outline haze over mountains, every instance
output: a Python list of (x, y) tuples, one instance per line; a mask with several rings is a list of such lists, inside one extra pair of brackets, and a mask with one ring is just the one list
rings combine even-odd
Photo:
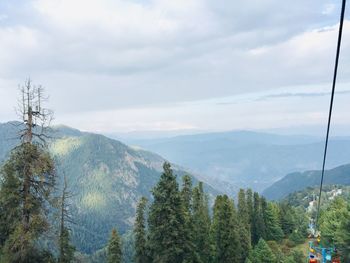
[[(250, 187), (261, 192), (286, 175), (291, 173), (312, 170), (320, 170), (324, 144), (323, 136), (299, 135), (281, 135), (263, 132), (243, 131), (230, 131), (228, 132), (203, 133), (170, 137), (161, 137), (156, 133), (152, 135), (160, 137), (151, 139), (142, 137), (138, 140), (134, 133), (128, 138), (124, 137), (126, 144), (137, 146), (132, 149), (141, 152), (141, 148), (156, 153), (168, 160), (190, 170), (202, 180), (210, 184), (214, 187), (230, 194), (235, 194), (240, 187)], [(350, 162), (350, 137), (338, 137), (330, 138), (329, 149), (326, 168), (330, 169)], [(4, 158), (7, 149), (12, 148), (15, 144), (12, 125), (0, 124), (0, 128), (4, 139), (0, 140), (0, 160)], [(86, 133), (64, 126), (59, 126), (59, 136), (80, 136)], [(74, 144), (74, 141), (65, 141), (66, 145)]]
[[(234, 194), (239, 187), (251, 187), (258, 191), (262, 191), (287, 174), (300, 171), (320, 169), (324, 145), (324, 137), (289, 135), (279, 135), (268, 133), (245, 131), (228, 132), (188, 135), (169, 138), (142, 140), (129, 140), (130, 143), (159, 154), (172, 161), (191, 170), (200, 175), (202, 179), (217, 188), (230, 194)], [(331, 168), (350, 162), (350, 137), (334, 137), (330, 140), (326, 167)]]

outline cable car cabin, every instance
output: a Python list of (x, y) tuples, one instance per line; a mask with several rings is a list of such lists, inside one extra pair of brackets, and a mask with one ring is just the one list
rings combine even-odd
[(309, 256), (309, 263), (319, 263), (319, 261), (315, 256), (315, 255), (310, 253)]

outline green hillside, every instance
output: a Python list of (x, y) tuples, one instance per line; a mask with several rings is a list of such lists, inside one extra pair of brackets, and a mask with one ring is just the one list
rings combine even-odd
[[(314, 187), (319, 185), (321, 176), (321, 171), (307, 171), (303, 172), (298, 172), (289, 174), (284, 177), (280, 180), (275, 183), (271, 186), (264, 190), (263, 194), (268, 198), (277, 200), (282, 198), (293, 192), (297, 191), (302, 190), (307, 187)], [(339, 166), (333, 169), (328, 170), (325, 172), (324, 183), (326, 185), (334, 184), (345, 185), (350, 185), (350, 164)]]
[[(165, 160), (161, 156), (142, 150), (130, 147), (120, 142), (101, 135), (80, 132), (71, 128), (59, 126), (53, 133), (54, 138), (50, 144), (50, 150), (57, 163), (58, 186), (64, 172), (68, 178), (69, 188), (73, 194), (71, 211), (75, 224), (72, 225), (73, 241), (78, 250), (87, 253), (91, 253), (103, 247), (106, 243), (112, 228), (117, 227), (122, 234), (132, 227), (136, 205), (141, 196), (151, 197), (150, 191), (158, 180)], [(4, 160), (11, 148), (19, 141), (6, 139), (16, 135), (17, 127), (8, 123), (0, 125), (0, 162)], [(177, 166), (173, 166), (178, 177), (182, 176), (185, 172)], [(216, 193), (214, 189), (206, 188), (209, 192)], [(194, 182), (198, 181), (194, 177)]]

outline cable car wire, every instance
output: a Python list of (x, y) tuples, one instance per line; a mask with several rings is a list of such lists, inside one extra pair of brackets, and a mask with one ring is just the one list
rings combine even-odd
[(342, 0), (342, 6), (340, 18), (339, 29), (337, 47), (335, 62), (334, 72), (333, 79), (331, 97), (329, 111), (328, 120), (327, 131), (326, 135), (324, 151), (321, 177), (319, 195), (318, 204), (316, 218), (315, 226), (317, 230), (320, 210), (321, 197), (322, 193), (323, 183), (324, 179), (325, 167), (326, 160), (328, 147), (329, 133), (330, 129), (331, 121), (333, 106), (336, 83), (338, 67), (339, 57), (341, 45), (343, 27), (345, 10), (346, 4), (346, 0)]

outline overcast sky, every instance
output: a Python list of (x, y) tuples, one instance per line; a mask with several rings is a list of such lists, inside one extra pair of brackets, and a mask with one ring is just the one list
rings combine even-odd
[[(334, 60), (340, 7), (340, 1), (320, 0), (174, 0), (0, 0), (0, 122), (16, 119), (14, 108), (18, 91), (17, 87), (29, 76), (35, 83), (44, 85), (51, 99), (47, 105), (55, 111), (56, 123), (63, 123), (83, 130), (107, 133), (138, 131), (203, 131), (239, 129), (267, 129), (324, 125), (326, 121)], [(339, 74), (339, 86), (335, 104), (334, 124), (350, 128), (350, 11), (347, 7)]]

